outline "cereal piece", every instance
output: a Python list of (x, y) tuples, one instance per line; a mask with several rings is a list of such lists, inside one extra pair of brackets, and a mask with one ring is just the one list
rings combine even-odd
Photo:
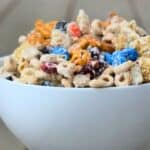
[(67, 34), (57, 29), (55, 29), (52, 31), (51, 40), (51, 46), (62, 46), (66, 48), (67, 48), (71, 45), (72, 41), (71, 37)]
[(150, 56), (150, 36), (144, 36), (146, 37), (141, 37), (134, 41), (130, 43), (130, 46), (137, 49), (140, 55), (145, 56)]
[(68, 87), (73, 87), (73, 84), (71, 79), (68, 79), (62, 78), (61, 83), (63, 86), (67, 88)]
[(136, 63), (131, 69), (132, 83), (133, 85), (137, 85), (142, 83), (143, 81), (143, 77), (141, 69), (139, 64)]
[(150, 82), (150, 57), (142, 57), (140, 61), (141, 68), (144, 80), (144, 82)]
[(32, 68), (24, 68), (26, 69), (22, 70), (20, 79), (19, 80), (24, 83), (29, 84), (38, 84), (39, 83), (38, 78), (35, 77), (35, 72), (36, 70)]
[(67, 25), (67, 29), (70, 35), (74, 37), (80, 37), (81, 36), (81, 32), (79, 26), (76, 24), (78, 23), (72, 22)]
[(25, 50), (33, 47), (27, 42), (23, 42), (25, 43), (22, 43), (19, 47), (14, 50), (13, 55), (12, 55), (15, 60), (18, 61), (21, 59), (22, 59), (22, 53), (25, 51), (27, 51)]
[(25, 42), (27, 38), (27, 37), (23, 35), (21, 36), (20, 36), (18, 40), (19, 44), (21, 44)]
[(17, 70), (17, 64), (15, 60), (14, 60), (12, 56), (9, 56), (4, 59), (4, 63), (3, 67), (6, 72), (14, 72), (14, 74)]
[(86, 74), (88, 75), (79, 74), (75, 76), (74, 75), (73, 82), (74, 86), (77, 87), (83, 88), (84, 87), (88, 87), (89, 85), (90, 79), (90, 75)]
[(121, 73), (116, 75), (115, 78), (115, 85), (118, 86), (127, 86), (132, 84), (132, 77), (130, 72), (123, 72)]
[(53, 54), (45, 54), (43, 55), (42, 55), (40, 59), (40, 63), (47, 62), (58, 63), (66, 61), (62, 56)]
[(59, 64), (58, 64), (57, 68), (57, 72), (61, 75), (67, 78), (72, 78), (73, 74), (75, 71), (75, 65), (73, 63), (67, 62), (63, 62)]
[(133, 67), (134, 63), (132, 61), (128, 61), (120, 65), (113, 68), (115, 73), (116, 74), (120, 74), (120, 73), (128, 71)]
[(36, 69), (40, 69), (40, 60), (36, 58), (34, 58), (30, 60), (30, 64), (29, 65), (34, 68)]
[(102, 32), (103, 30), (100, 24), (101, 21), (98, 19), (96, 19), (92, 21), (91, 26), (91, 33), (95, 35), (102, 35)]
[(79, 26), (82, 33), (85, 34), (89, 33), (90, 29), (90, 23), (88, 15), (83, 11), (85, 10), (79, 10), (79, 13), (77, 17), (77, 22)]
[(103, 75), (109, 75), (113, 77), (114, 76), (115, 76), (114, 68), (110, 66), (104, 70)]
[(30, 48), (25, 49), (27, 50), (22, 51), (21, 56), (21, 58), (29, 60), (31, 60), (31, 59), (39, 57), (41, 54), (41, 53), (38, 49), (34, 47), (30, 47)]
[(28, 60), (24, 60), (23, 58), (23, 60), (19, 62), (17, 69), (20, 74), (21, 72), (21, 71), (28, 67), (29, 67), (29, 61)]
[(91, 80), (89, 84), (91, 88), (92, 87), (95, 88), (108, 87), (112, 86), (114, 84), (114, 80), (113, 77), (108, 74), (104, 74), (102, 75), (96, 79)]
[(82, 65), (82, 66), (87, 64), (89, 61), (91, 57), (89, 52), (86, 50), (79, 49), (79, 50), (73, 52), (71, 59), (71, 62), (77, 65)]

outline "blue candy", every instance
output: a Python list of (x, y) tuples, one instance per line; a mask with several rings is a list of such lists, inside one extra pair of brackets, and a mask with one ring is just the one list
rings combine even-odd
[(71, 59), (70, 58), (70, 55), (68, 51), (68, 50), (61, 46), (57, 46), (55, 47), (51, 47), (49, 52), (52, 54), (61, 55), (67, 60)]
[(127, 61), (126, 57), (123, 56), (119, 54), (117, 55), (116, 56), (113, 60), (112, 62), (112, 66), (115, 66), (120, 65), (126, 62)]
[(113, 54), (108, 53), (104, 53), (104, 60), (109, 64), (114, 66), (119, 65), (123, 63), (124, 63), (129, 60), (134, 61), (136, 61), (138, 57), (138, 53), (137, 53), (136, 49), (132, 48), (126, 48), (124, 49), (119, 51), (119, 50), (112, 53)]
[(127, 49), (123, 49), (121, 52), (127, 59), (132, 61), (136, 61), (138, 57), (138, 53), (137, 53), (136, 49), (132, 48), (125, 48)]
[(108, 64), (112, 65), (112, 55), (109, 53), (104, 53), (104, 59)]

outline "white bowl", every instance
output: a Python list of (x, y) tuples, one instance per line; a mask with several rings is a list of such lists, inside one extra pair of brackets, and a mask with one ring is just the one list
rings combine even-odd
[(31, 150), (136, 150), (141, 148), (144, 144), (149, 143), (150, 139), (150, 99), (149, 95), (150, 89), (150, 84), (146, 84), (138, 86), (125, 87), (121, 88), (93, 89), (89, 88), (85, 89), (70, 88), (46, 87), (30, 85), (25, 85), (8, 81), (4, 79), (0, 79), (0, 115), (3, 120), (11, 131)]

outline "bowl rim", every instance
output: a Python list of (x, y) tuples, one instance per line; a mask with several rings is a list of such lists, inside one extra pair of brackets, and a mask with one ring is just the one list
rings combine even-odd
[(30, 84), (26, 84), (15, 81), (10, 81), (4, 78), (0, 77), (0, 83), (3, 82), (12, 86), (18, 86), (26, 88), (42, 89), (49, 89), (53, 90), (51, 89), (55, 90), (53, 89), (57, 90), (55, 89), (60, 90), (74, 90), (72, 91), (77, 90), (82, 91), (101, 90), (99, 91), (106, 90), (104, 91), (109, 90), (116, 90), (120, 89), (118, 90), (133, 89), (138, 88), (149, 87), (150, 89), (150, 83), (145, 83), (138, 85), (121, 86), (119, 87), (110, 87), (96, 88), (86, 87), (86, 88), (70, 87), (64, 87), (46, 86), (38, 85)]

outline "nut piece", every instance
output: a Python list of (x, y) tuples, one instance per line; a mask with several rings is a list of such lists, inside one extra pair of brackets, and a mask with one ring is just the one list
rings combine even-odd
[(75, 87), (88, 87), (89, 85), (90, 79), (90, 75), (86, 74), (88, 75), (79, 74), (75, 76), (73, 80), (73, 85), (74, 83)]

